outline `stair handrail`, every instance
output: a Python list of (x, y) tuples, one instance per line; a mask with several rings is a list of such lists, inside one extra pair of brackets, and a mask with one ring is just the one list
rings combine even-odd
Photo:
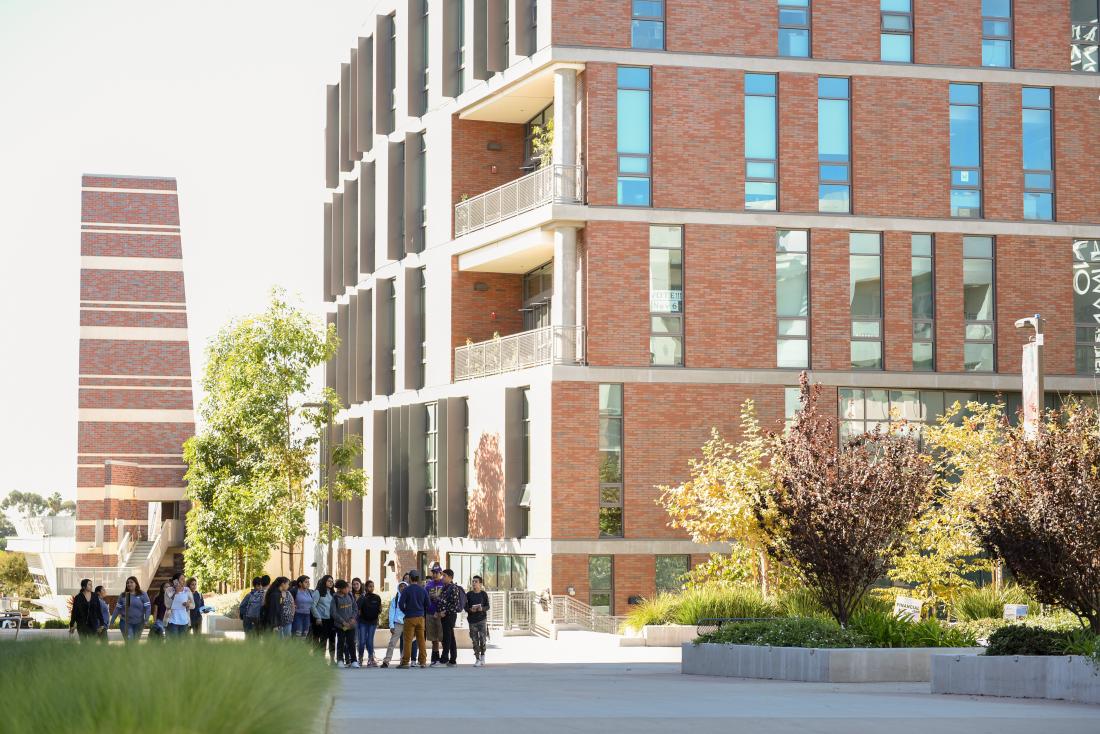
[(613, 634), (618, 634), (620, 628), (625, 619), (624, 617), (608, 615), (598, 612), (589, 605), (572, 596), (564, 595), (552, 595), (552, 621), (556, 624), (565, 624), (578, 625), (591, 631)]
[(119, 542), (117, 556), (118, 560), (117, 564), (119, 568), (127, 566), (135, 546), (134, 538), (128, 529), (123, 535)]
[(147, 557), (140, 568), (134, 570), (134, 574), (143, 588), (147, 589), (154, 578), (165, 550), (165, 546), (167, 535), (166, 529), (169, 521), (165, 520), (158, 527)]

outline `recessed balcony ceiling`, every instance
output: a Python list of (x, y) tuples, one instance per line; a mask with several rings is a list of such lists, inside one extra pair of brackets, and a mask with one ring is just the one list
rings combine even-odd
[(523, 274), (553, 258), (554, 248), (554, 236), (552, 231), (538, 228), (522, 232), (507, 238), (459, 255), (459, 269), (463, 271)]
[(560, 68), (583, 68), (583, 65), (567, 64), (549, 64), (534, 72), (526, 75), (518, 81), (507, 83), (484, 99), (470, 106), (458, 114), (463, 119), (524, 124), (554, 101), (554, 71)]

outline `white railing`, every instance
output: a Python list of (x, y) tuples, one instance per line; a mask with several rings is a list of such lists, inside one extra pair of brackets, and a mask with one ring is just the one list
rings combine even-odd
[(126, 530), (119, 542), (117, 554), (119, 567), (126, 566), (131, 556), (134, 549), (135, 543), (134, 539), (130, 532)]
[(37, 516), (30, 517), (17, 518), (12, 521), (16, 531), (16, 537), (26, 538), (45, 537), (75, 537), (75, 516)]
[(591, 631), (617, 635), (625, 621), (625, 617), (606, 615), (598, 612), (588, 605), (571, 596), (563, 595), (554, 595), (552, 599), (552, 619), (555, 624), (578, 626)]
[(132, 575), (137, 578), (143, 589), (147, 589), (156, 574), (163, 556), (167, 549), (177, 544), (176, 536), (180, 535), (181, 521), (166, 520), (162, 522), (158, 529), (148, 556), (139, 566), (120, 565), (115, 567), (58, 567), (56, 571), (57, 595), (71, 595), (80, 591), (80, 581), (85, 578), (91, 579), (93, 587), (103, 585), (110, 594), (118, 594), (124, 587), (126, 578)]
[(487, 616), (487, 622), (490, 629), (509, 630), (524, 630), (529, 631), (533, 628), (536, 594), (532, 591), (489, 591), (489, 610)]
[(454, 373), (456, 381), (488, 376), (549, 364), (583, 364), (585, 356), (585, 330), (583, 326), (564, 327), (550, 326), (455, 348)]
[(455, 204), (455, 238), (475, 231), (543, 205), (551, 203), (582, 203), (584, 198), (584, 174), (582, 166), (550, 165), (484, 193)]
[(171, 540), (169, 523), (174, 522), (169, 520), (162, 522), (148, 556), (134, 574), (138, 579), (143, 589), (147, 589), (155, 576), (165, 551), (170, 547), (169, 542)]

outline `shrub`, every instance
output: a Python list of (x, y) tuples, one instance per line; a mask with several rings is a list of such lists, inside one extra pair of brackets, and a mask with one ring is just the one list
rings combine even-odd
[(776, 603), (764, 597), (758, 590), (746, 587), (733, 587), (729, 588), (705, 588), (689, 590), (680, 596), (679, 602), (668, 622), (674, 624), (695, 625), (699, 620), (711, 618), (738, 619), (760, 619), (780, 616), (780, 610)]
[[(0, 643), (0, 680), (4, 680), (4, 730), (13, 732), (56, 731), (136, 732), (147, 730), (153, 721), (172, 728), (186, 710), (186, 731), (258, 734), (289, 730), (309, 731), (316, 725), (317, 705), (335, 682), (335, 674), (319, 656), (304, 654), (301, 644), (210, 642), (199, 639), (180, 641), (174, 644), (90, 645), (48, 639)], [(310, 705), (286, 705), (288, 691), (293, 691), (295, 700), (314, 703)], [(120, 684), (120, 671), (124, 671), (125, 685)]]
[(1022, 625), (1011, 624), (994, 631), (989, 638), (989, 644), (985, 654), (992, 656), (1021, 655), (1060, 655), (1064, 652), (1066, 641), (1065, 633)]
[(69, 620), (52, 618), (47, 620), (40, 626), (44, 629), (67, 629), (70, 623)]
[(776, 602), (784, 616), (802, 618), (827, 617), (828, 613), (818, 600), (816, 594), (811, 590), (805, 587), (798, 587), (787, 590), (777, 596)]
[(673, 617), (682, 595), (661, 593), (650, 599), (644, 599), (642, 603), (634, 606), (627, 616), (625, 626), (639, 632), (645, 625), (655, 625), (668, 624)]
[(1037, 611), (1037, 606), (1019, 586), (1013, 585), (1008, 585), (997, 591), (993, 586), (968, 589), (958, 594), (954, 607), (954, 616), (961, 621), (966, 621), (990, 618), (997, 619), (1002, 618), (1004, 606), (1008, 604), (1028, 604), (1031, 612)]
[(976, 636), (970, 631), (950, 627), (936, 619), (927, 619), (915, 623), (896, 615), (879, 611), (862, 611), (854, 615), (850, 623), (850, 628), (867, 639), (870, 647), (891, 648), (934, 647), (971, 647), (977, 644)]
[(819, 619), (778, 619), (757, 622), (729, 623), (712, 632), (702, 635), (695, 640), (695, 644), (708, 643), (719, 643), (749, 645), (765, 645), (785, 647), (820, 648), (850, 648), (867, 646), (867, 640), (851, 629), (843, 629), (833, 622)]

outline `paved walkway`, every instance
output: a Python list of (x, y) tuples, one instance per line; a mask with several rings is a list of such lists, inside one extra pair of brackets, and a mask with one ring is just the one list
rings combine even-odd
[[(330, 717), (330, 734), (361, 734), (364, 730), (406, 732), (408, 715), (435, 730), (466, 731), (476, 734), (562, 732), (733, 734), (932, 732), (939, 734), (1100, 734), (1100, 707), (1045, 701), (930, 695), (927, 684), (821, 684), (684, 676), (679, 673), (679, 649), (613, 648), (609, 636), (565, 632), (557, 642), (534, 638), (497, 638), (486, 668), (473, 669), (471, 652), (459, 650), (461, 666), (453, 669), (403, 670), (341, 670), (342, 686)], [(433, 719), (455, 718), (453, 726)]]

